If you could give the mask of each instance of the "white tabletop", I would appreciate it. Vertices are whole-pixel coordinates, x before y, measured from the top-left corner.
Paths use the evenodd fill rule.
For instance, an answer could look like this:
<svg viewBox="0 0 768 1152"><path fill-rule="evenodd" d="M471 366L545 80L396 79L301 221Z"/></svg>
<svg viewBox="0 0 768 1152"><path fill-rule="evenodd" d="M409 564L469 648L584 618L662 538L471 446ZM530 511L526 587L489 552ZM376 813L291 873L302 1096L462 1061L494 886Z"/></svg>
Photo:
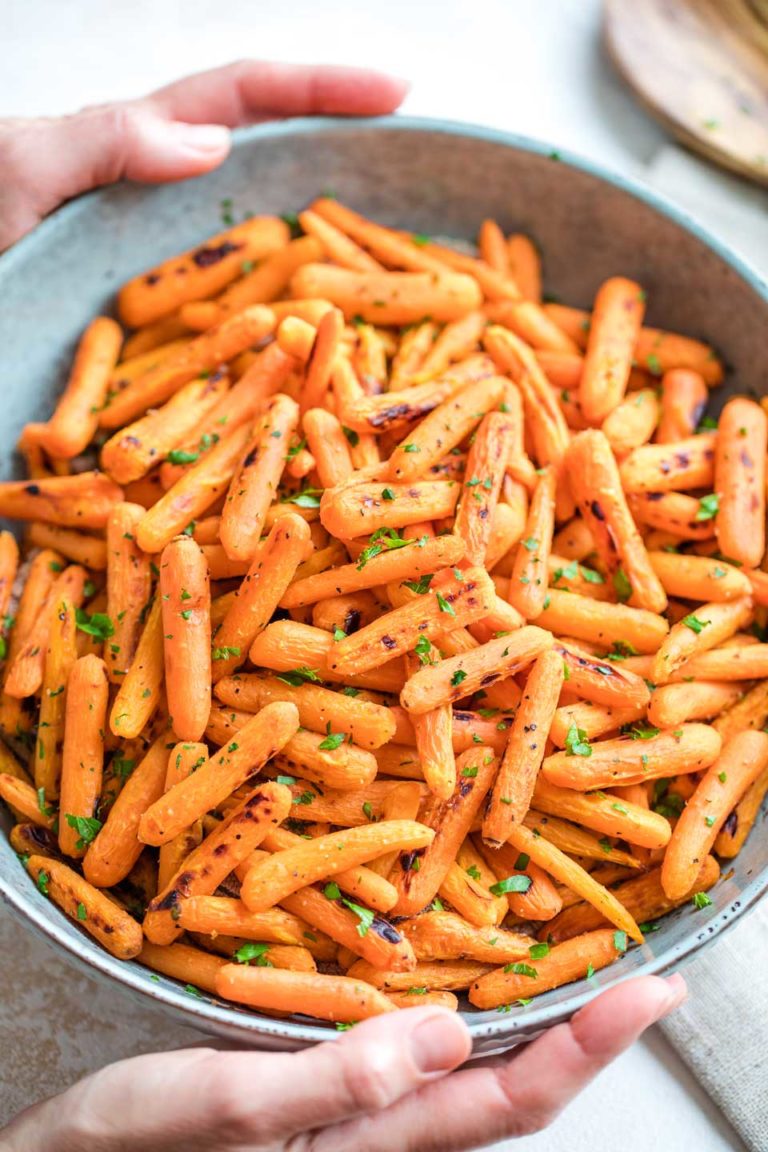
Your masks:
<svg viewBox="0 0 768 1152"><path fill-rule="evenodd" d="M404 111L489 124L540 138L590 156L621 171L642 172L664 145L665 136L635 105L601 55L598 0L393 0L374 5L368 0L269 0L68 0L5 0L3 7L3 68L0 83L0 115L56 114L74 110L82 104L135 95L186 72L245 56L315 62L367 64L408 76L414 83ZM86 1072L123 1056L205 1041L199 1034L170 1025L158 1011L138 1009L114 988L102 986L69 969L49 948L6 919L0 926L0 975L14 996L0 998L0 1033L7 1039L0 1053L0 1122L25 1105L66 1086ZM598 1079L547 1133L504 1145L525 1152L595 1152L619 1146L623 1152L675 1152L688 1146L702 1152L738 1152L741 1144L658 1032L653 1032Z"/></svg>

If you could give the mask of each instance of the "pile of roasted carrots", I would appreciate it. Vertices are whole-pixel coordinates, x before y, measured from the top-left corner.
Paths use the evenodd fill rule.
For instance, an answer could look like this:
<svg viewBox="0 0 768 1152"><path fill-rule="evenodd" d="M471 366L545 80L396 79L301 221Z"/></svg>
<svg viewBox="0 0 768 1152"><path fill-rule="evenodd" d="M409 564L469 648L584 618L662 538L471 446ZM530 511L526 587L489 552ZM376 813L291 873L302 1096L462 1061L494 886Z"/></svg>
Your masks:
<svg viewBox="0 0 768 1152"><path fill-rule="evenodd" d="M751 830L768 785L765 511L766 411L752 399L729 399L717 424L704 415L709 391L724 375L716 353L697 340L645 326L642 286L618 276L600 286L591 313L542 301L540 258L531 240L483 223L478 257L373 223L327 197L293 218L252 217L127 283L117 296L117 319L95 318L82 336L67 385L48 421L26 425L19 446L29 478L0 484L0 515L23 522L23 551L9 531L0 535L2 655L0 794L16 819L10 838L37 887L114 955L180 980L192 995L215 995L269 1012L302 1014L347 1025L370 1015L424 1001L506 1010L612 963L665 913L686 904L693 917Z"/></svg>

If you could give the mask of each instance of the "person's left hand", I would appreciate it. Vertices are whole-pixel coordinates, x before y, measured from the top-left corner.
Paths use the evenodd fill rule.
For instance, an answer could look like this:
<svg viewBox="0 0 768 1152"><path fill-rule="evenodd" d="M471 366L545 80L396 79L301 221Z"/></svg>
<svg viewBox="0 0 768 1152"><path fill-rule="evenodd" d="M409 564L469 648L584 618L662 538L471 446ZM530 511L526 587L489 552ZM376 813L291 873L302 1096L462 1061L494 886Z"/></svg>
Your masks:
<svg viewBox="0 0 768 1152"><path fill-rule="evenodd" d="M679 1005L686 992L682 976L636 978L604 992L566 1023L556 1026L529 1045L505 1056L487 1059L454 1072L468 1058L472 1043L462 1018L443 1009L417 1008L388 1013L360 1024L340 1038L296 1054L229 1052L197 1049L136 1057L107 1067L54 1098L23 1113L0 1134L1 1152L392 1152L460 1152L545 1128L575 1095L649 1026Z"/></svg>
<svg viewBox="0 0 768 1152"><path fill-rule="evenodd" d="M65 200L98 186L125 179L154 183L178 180L198 175L218 166L229 153L231 128L274 118L315 114L344 115L377 115L393 111L403 100L408 84L396 78L362 69L242 61L185 78L140 99L87 108L74 115L60 118L0 119L0 251L10 246Z"/></svg>

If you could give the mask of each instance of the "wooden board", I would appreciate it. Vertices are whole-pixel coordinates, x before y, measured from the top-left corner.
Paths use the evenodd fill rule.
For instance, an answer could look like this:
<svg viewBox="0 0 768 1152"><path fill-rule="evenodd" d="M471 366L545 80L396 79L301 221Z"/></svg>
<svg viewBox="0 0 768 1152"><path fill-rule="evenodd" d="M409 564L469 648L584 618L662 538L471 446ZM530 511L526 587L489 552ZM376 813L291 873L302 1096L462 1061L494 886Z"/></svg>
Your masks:
<svg viewBox="0 0 768 1152"><path fill-rule="evenodd" d="M606 46L615 65L647 109L684 143L718 164L768 186L768 0L604 0L604 34Z"/></svg>

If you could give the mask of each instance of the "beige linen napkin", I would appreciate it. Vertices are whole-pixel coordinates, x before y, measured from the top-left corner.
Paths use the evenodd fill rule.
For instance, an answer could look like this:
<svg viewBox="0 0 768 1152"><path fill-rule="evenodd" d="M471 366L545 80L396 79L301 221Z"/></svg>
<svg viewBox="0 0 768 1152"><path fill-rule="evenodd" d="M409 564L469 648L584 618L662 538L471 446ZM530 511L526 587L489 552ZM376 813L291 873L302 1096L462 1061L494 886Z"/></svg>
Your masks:
<svg viewBox="0 0 768 1152"><path fill-rule="evenodd" d="M692 961L684 970L689 989L689 1000L660 1027L711 1098L718 1105L752 1152L768 1152L768 903L768 899L710 948ZM768 277L768 193L721 172L672 145L662 150L640 177L695 216L708 229L739 252L759 272ZM768 827L759 821L751 835L768 835Z"/></svg>

